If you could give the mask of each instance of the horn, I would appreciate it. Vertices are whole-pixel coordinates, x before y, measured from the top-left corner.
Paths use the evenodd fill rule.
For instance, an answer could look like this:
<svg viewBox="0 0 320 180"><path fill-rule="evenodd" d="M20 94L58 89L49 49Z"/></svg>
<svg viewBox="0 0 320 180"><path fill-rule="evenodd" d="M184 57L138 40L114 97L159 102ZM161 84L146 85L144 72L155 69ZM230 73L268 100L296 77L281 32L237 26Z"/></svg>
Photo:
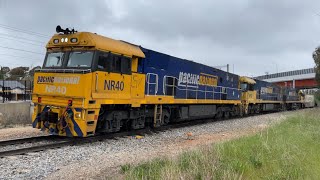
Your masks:
<svg viewBox="0 0 320 180"><path fill-rule="evenodd" d="M56 32L58 33L63 32L63 30L59 24L56 28Z"/></svg>

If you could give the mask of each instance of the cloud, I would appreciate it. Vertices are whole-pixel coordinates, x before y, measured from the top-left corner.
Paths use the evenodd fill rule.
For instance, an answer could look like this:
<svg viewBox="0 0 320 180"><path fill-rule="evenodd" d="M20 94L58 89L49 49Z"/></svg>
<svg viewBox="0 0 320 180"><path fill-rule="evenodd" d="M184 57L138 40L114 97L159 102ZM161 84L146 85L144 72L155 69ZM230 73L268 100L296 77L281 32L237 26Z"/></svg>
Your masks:
<svg viewBox="0 0 320 180"><path fill-rule="evenodd" d="M57 24L67 27L74 27L78 30L96 32L103 35L132 42L139 45L175 56L199 62L212 66L218 66L228 64L234 65L236 73L244 75L260 75L266 72L273 73L277 71L283 71L313 67L312 52L319 44L319 38L320 16L316 16L320 2L308 0L303 2L295 0L288 0L278 1L274 0L266 1L255 1L251 0L237 1L193 1L189 0L179 1L168 1L142 0L132 1L126 0L104 1L86 1L82 2L76 1L37 1L33 0L25 1L7 1L0 3L0 23L16 27L26 28L38 32L50 35L54 33L54 29Z"/></svg>

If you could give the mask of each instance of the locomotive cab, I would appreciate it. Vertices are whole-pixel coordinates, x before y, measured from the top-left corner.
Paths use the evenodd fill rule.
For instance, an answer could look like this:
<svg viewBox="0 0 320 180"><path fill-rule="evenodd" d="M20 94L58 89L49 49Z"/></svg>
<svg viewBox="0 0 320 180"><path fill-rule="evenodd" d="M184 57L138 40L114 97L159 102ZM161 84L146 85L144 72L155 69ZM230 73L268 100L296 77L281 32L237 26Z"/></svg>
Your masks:
<svg viewBox="0 0 320 180"><path fill-rule="evenodd" d="M254 86L256 82L252 79L247 77L242 76L244 77L240 77L239 82L239 87L241 90L242 91L241 98L243 112L244 114L248 114L251 108L250 108L249 104L255 103L255 102L257 98L257 93L254 89Z"/></svg>
<svg viewBox="0 0 320 180"><path fill-rule="evenodd" d="M257 94L255 90L254 91L254 86L256 82L252 79L247 77L240 77L239 84L240 88L242 91L242 95L241 99L244 101L255 101L257 98Z"/></svg>

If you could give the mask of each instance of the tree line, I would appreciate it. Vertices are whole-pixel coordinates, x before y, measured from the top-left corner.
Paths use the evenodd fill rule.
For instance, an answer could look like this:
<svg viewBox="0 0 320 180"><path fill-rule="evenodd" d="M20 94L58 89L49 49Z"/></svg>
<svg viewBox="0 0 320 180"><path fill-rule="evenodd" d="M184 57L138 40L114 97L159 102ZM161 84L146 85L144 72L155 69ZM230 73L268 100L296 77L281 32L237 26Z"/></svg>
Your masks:
<svg viewBox="0 0 320 180"><path fill-rule="evenodd" d="M19 67L15 67L11 69L8 67L1 67L0 72L0 80L28 80L32 81L33 79L34 73L36 69L41 69L41 67L39 66L34 67L30 69L29 67L25 67L21 66Z"/></svg>
<svg viewBox="0 0 320 180"><path fill-rule="evenodd" d="M316 76L315 78L319 85L320 87L320 47L319 47L317 48L316 48L313 54L313 58L315 63L315 68Z"/></svg>

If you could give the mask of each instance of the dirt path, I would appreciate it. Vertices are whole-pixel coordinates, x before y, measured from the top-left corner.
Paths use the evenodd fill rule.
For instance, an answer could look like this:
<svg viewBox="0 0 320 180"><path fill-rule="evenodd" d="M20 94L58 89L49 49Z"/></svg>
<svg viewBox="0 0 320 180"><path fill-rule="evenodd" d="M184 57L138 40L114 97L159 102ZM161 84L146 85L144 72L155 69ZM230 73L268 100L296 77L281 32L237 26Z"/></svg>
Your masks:
<svg viewBox="0 0 320 180"><path fill-rule="evenodd" d="M31 127L31 125L29 126L24 126L26 127L18 126L19 127L6 128L0 129L0 141L11 139L14 139L28 137L38 136L45 135L45 134L38 129L35 129Z"/></svg>

